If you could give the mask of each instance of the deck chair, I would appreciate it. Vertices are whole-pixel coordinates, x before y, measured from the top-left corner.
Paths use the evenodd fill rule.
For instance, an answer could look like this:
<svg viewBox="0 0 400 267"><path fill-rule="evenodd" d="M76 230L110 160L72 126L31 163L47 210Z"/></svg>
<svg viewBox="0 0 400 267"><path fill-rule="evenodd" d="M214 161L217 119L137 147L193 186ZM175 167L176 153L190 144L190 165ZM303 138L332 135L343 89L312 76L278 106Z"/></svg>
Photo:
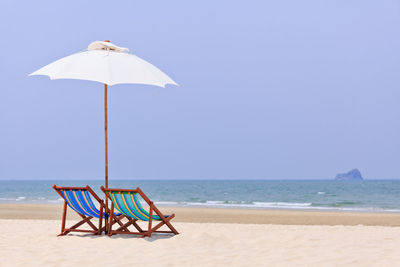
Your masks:
<svg viewBox="0 0 400 267"><path fill-rule="evenodd" d="M112 203L111 208L107 231L109 236L116 234L130 234L139 235L142 237L146 236L151 237L152 233L169 233L178 234L178 231L171 225L170 220L175 216L174 214L165 216L158 209L150 199L144 194L140 188L132 189L134 190L124 189L107 189L102 186L101 190L105 193L107 198L110 199ZM142 229L137 223L137 221L148 221L148 229L146 230ZM139 195L149 206L149 211L146 211L142 206L139 200ZM128 219L128 223L123 223L121 220L121 216L115 216L114 211L115 209L122 214L124 218ZM171 231L156 231L165 224ZM138 231L132 231L127 228L132 225ZM112 228L115 223L119 224L119 228L113 230ZM153 227L153 221L160 222Z"/></svg>
<svg viewBox="0 0 400 267"><path fill-rule="evenodd" d="M104 231L106 227L102 227L103 211L104 207L104 203L89 186L83 187L60 187L53 185L54 190L64 199L63 213L62 218L61 232L58 236L66 235L70 232L85 232L92 233L95 235L100 235ZM82 220L69 228L65 228L67 209L67 205L78 214L82 219ZM76 229L85 223L89 225L93 230L80 229ZM100 206L100 210L98 210L94 204L90 195L92 195L97 202L98 202ZM94 218L98 218L98 228L90 220Z"/></svg>

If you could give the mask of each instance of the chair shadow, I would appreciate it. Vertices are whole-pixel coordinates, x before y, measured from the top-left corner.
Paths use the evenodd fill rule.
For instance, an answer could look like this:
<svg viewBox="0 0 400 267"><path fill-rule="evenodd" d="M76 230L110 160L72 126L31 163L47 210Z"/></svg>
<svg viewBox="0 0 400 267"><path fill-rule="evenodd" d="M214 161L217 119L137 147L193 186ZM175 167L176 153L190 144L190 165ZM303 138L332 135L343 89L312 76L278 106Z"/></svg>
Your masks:
<svg viewBox="0 0 400 267"><path fill-rule="evenodd" d="M145 241L149 242L153 242L159 240L168 239L170 239L176 236L173 234L152 234L150 238L148 237L144 237Z"/></svg>
<svg viewBox="0 0 400 267"><path fill-rule="evenodd" d="M65 236L70 236L84 238L90 238L95 239L100 238L104 236L104 234L100 235L86 234L81 234L67 233L69 234Z"/></svg>
<svg viewBox="0 0 400 267"><path fill-rule="evenodd" d="M74 234L69 233L68 236L70 236L82 238L89 238L96 239L106 237L104 238L119 239L142 239L148 242L153 242L158 240L169 239L175 236L174 234L158 234L156 233L152 234L150 238L148 237L144 237L144 238L138 235L124 234L112 235L114 236L108 237L107 235L101 234L103 235L83 234Z"/></svg>
<svg viewBox="0 0 400 267"><path fill-rule="evenodd" d="M169 239L174 237L176 235L172 234L152 234L151 237L144 237L144 238L138 235L124 234L117 234L119 235L114 235L109 238L116 239L142 239L148 242L153 242L158 240Z"/></svg>

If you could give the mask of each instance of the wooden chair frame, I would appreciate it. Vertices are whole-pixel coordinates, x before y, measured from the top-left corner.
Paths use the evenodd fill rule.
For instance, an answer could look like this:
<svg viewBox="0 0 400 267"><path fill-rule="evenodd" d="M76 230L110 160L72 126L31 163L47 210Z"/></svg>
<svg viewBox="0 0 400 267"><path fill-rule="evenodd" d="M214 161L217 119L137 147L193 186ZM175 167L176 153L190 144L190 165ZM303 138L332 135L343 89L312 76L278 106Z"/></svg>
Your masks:
<svg viewBox="0 0 400 267"><path fill-rule="evenodd" d="M95 192L87 185L86 187L60 187L53 185L54 190L64 199L62 219L61 232L58 236L62 236L66 235L71 232L83 232L92 233L95 235L101 235L102 232L105 231L106 227L102 227L103 215L103 211L105 207L103 200L99 198ZM64 197L60 191L63 190L83 190L87 191L99 202L100 206L100 210L98 228L90 221L95 217L90 216L86 216L78 212L76 212L82 219L81 221L72 226L68 228L65 227L66 221L67 210L68 204ZM85 223L89 225L93 230L77 229L79 227L85 224Z"/></svg>
<svg viewBox="0 0 400 267"><path fill-rule="evenodd" d="M177 230L172 226L170 222L175 216L175 214L172 214L167 217L164 216L154 204L143 192L139 187L135 189L117 189L105 188L101 185L101 190L105 193L106 197L111 200L111 209L109 215L108 227L107 231L109 236L116 234L128 234L139 235L142 237L151 237L152 233L168 233L179 234ZM112 191L127 192L139 194L143 199L149 206L149 216L148 227L147 231L141 228L137 223L137 219L124 215L116 216L114 213L114 204L109 194ZM153 223L153 212L159 216L161 220L158 224L152 227ZM165 224L171 231L156 231ZM137 232L130 231L128 227L132 225L136 228ZM120 227L115 230L112 229L112 226L117 223ZM121 223L123 218L129 219L127 223Z"/></svg>

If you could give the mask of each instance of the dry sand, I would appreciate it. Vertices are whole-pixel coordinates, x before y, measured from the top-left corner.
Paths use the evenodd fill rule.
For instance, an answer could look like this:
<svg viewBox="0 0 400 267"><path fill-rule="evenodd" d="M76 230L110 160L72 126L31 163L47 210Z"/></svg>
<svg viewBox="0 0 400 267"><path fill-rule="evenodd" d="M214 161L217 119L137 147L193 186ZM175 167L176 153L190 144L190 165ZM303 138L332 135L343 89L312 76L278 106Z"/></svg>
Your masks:
<svg viewBox="0 0 400 267"><path fill-rule="evenodd" d="M60 222L51 220L13 220L0 220L0 248L1 266L150 266L339 266L398 266L400 261L400 227L364 226L321 226L242 224L200 223L174 223L180 234L175 236L158 236L154 235L150 238L140 238L129 236L94 236L77 234L61 237L54 235L59 232Z"/></svg>
<svg viewBox="0 0 400 267"><path fill-rule="evenodd" d="M161 207L162 211L175 211L177 218L172 221L180 234L176 236L154 235L150 238L139 238L134 236L118 235L111 237L80 234L72 234L62 237L56 237L60 230L61 206L0 205L0 266L138 266L316 266L398 266L400 261L400 227L388 227L400 224L400 214L390 214L286 211L171 208ZM24 212L30 208L30 213ZM254 224L245 224L252 221Z"/></svg>

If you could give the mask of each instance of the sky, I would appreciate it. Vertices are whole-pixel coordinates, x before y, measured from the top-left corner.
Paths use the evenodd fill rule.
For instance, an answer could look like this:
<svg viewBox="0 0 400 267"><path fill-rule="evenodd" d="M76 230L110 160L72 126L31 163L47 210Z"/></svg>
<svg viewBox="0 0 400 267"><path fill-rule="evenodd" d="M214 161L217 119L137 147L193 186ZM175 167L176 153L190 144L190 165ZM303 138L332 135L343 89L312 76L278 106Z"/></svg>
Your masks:
<svg viewBox="0 0 400 267"><path fill-rule="evenodd" d="M100 83L76 80L52 80L44 76L27 77L29 73L57 59L86 49L91 41L108 39L160 68L181 85L162 88L140 85L117 85L109 88L109 179L331 179L338 173L358 168L366 179L400 179L400 26L400 2L387 0L377 1L360 0L208 1L66 1L24 1L2 0L0 4L1 59L0 68L0 179L104 179L104 110L103 87Z"/></svg>

